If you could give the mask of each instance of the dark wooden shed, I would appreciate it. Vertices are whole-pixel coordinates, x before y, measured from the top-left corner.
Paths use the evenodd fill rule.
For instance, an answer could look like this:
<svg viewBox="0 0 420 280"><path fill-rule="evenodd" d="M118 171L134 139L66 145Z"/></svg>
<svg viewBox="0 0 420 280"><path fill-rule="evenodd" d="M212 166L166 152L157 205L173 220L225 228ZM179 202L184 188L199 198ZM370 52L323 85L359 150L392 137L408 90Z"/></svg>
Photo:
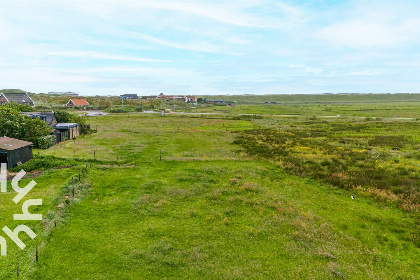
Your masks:
<svg viewBox="0 0 420 280"><path fill-rule="evenodd" d="M62 139L64 138L62 137L61 141L67 140L74 139L78 137L80 133L80 127L78 123L58 123L52 127L56 130L56 134L66 132L68 133L68 135L66 139Z"/></svg>
<svg viewBox="0 0 420 280"><path fill-rule="evenodd" d="M0 137L0 163L7 163L7 168L9 169L14 167L19 164L17 163L22 164L28 161L33 158L33 154L32 150L33 146L33 143L26 141L21 140L7 137Z"/></svg>

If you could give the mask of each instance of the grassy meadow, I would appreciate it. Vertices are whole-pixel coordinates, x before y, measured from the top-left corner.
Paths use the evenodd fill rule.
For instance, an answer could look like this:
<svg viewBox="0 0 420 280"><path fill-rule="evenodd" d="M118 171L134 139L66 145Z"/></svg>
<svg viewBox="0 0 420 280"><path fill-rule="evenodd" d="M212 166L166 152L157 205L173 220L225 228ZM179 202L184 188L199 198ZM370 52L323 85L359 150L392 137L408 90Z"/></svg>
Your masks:
<svg viewBox="0 0 420 280"><path fill-rule="evenodd" d="M354 109L347 117L333 108L318 115L313 109L294 117L269 116L282 113L262 104L243 104L238 106L257 116L237 116L234 107L226 107L228 112L213 111L219 106L195 109L204 112L224 113L219 115L171 114L161 117L157 114L116 114L87 118L96 133L58 144L47 150L34 150L35 159L21 167L31 171L22 185L33 179L38 183L28 196L43 199L43 205L30 208L32 213L43 213L43 220L28 223L38 236L33 240L23 234L19 235L28 246L22 251L8 239L8 256L0 258L0 279L14 279L18 263L21 279L335 279L418 279L420 275L420 225L418 199L420 132L417 109L398 111L395 105L393 111L378 103L358 107L377 106L378 111L368 115L356 110L357 104L342 105ZM12 192L1 195L1 223L12 229L20 223L12 220L13 214L22 211L11 200ZM298 110L303 104L284 106ZM330 114L343 116L336 118L321 118ZM391 119L387 117L414 118L409 120ZM318 109L318 104L306 105Z"/></svg>

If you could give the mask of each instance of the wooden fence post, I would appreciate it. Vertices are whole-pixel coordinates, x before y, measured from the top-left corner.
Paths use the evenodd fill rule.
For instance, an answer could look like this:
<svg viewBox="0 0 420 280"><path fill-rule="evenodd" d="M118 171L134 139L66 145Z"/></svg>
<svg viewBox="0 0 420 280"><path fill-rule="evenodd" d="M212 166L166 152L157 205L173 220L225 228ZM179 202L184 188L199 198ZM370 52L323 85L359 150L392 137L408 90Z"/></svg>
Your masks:
<svg viewBox="0 0 420 280"><path fill-rule="evenodd" d="M35 254L36 262L38 262L38 244L37 243L38 243L36 239L36 251Z"/></svg>

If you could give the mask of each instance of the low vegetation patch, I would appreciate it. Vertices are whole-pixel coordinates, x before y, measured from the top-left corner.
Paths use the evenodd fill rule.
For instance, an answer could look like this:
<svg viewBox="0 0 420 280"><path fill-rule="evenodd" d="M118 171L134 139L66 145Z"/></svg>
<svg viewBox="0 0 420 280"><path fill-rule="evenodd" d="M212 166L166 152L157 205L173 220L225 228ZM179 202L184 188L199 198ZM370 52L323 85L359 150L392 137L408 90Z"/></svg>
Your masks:
<svg viewBox="0 0 420 280"><path fill-rule="evenodd" d="M419 142L402 135L384 135L393 129L394 123L377 125L333 123L327 122L320 122L315 125L311 122L303 122L297 127L288 126L282 129L257 129L245 131L238 135L234 143L239 144L245 149L248 154L272 159L280 163L282 167L290 173L322 180L336 186L348 189L364 190L364 193L372 194L384 201L395 203L408 211L420 212L420 167L414 159L418 154ZM405 126L412 129L408 132L419 133L417 126Z"/></svg>
<svg viewBox="0 0 420 280"><path fill-rule="evenodd" d="M106 162L94 159L67 158L62 158L49 155L34 155L34 158L27 162L19 166L13 168L9 170L12 172L18 172L21 170L28 172L39 170L47 170L57 168L69 167L83 164L92 163L96 163L119 164L115 162Z"/></svg>

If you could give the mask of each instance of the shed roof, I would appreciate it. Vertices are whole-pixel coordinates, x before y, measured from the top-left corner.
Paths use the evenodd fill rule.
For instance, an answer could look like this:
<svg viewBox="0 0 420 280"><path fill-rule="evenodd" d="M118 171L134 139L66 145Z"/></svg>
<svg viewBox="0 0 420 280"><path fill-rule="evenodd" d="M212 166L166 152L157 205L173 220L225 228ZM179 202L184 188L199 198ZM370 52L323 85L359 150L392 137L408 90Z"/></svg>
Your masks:
<svg viewBox="0 0 420 280"><path fill-rule="evenodd" d="M15 150L26 146L33 145L33 143L26 141L8 137L5 136L0 138L0 149L9 150Z"/></svg>
<svg viewBox="0 0 420 280"><path fill-rule="evenodd" d="M79 126L79 124L77 123L57 123L54 127L54 128L63 129L75 127Z"/></svg>

